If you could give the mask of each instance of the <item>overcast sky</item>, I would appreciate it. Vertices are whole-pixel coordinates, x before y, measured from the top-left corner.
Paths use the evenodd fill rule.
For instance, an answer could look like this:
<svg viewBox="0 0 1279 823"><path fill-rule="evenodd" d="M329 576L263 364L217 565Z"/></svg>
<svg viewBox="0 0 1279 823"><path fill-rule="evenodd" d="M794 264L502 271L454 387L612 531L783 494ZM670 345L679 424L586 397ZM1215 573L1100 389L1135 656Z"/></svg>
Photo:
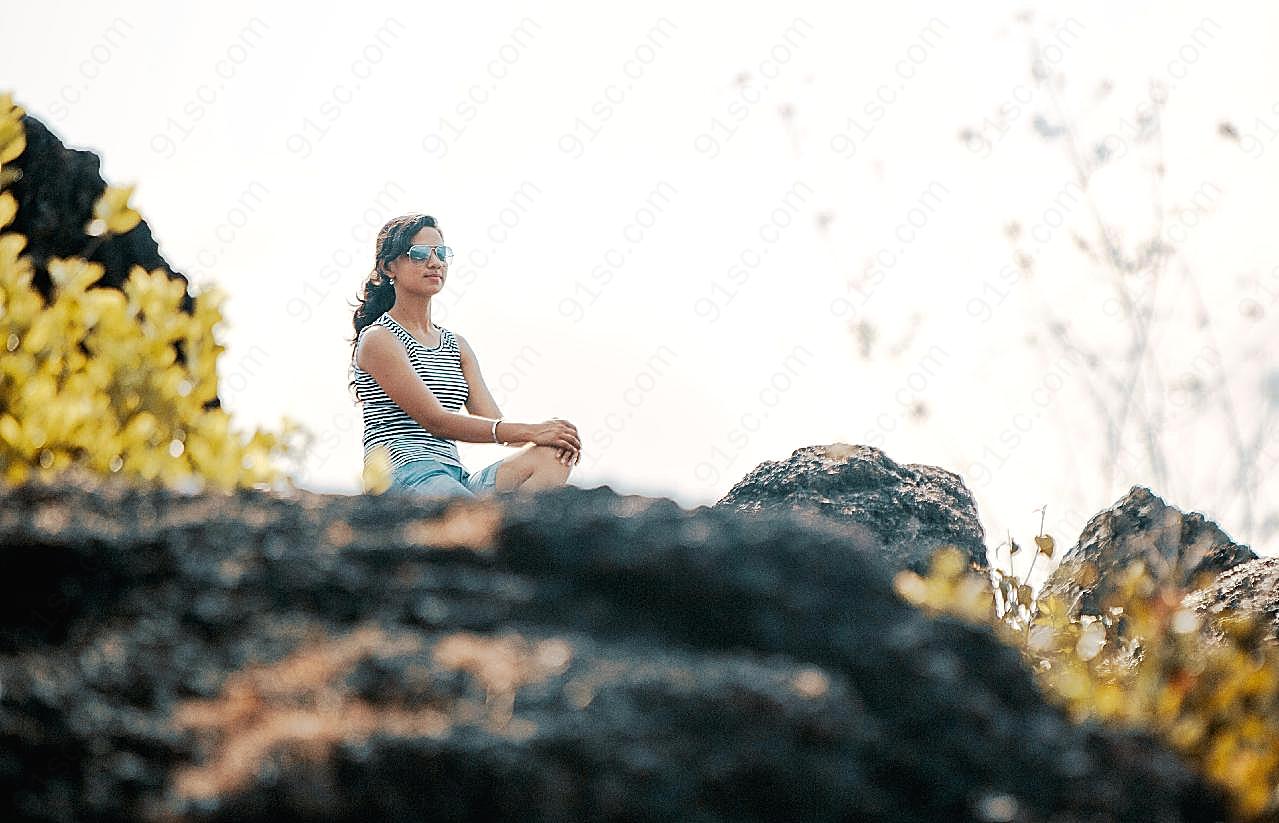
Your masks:
<svg viewBox="0 0 1279 823"><path fill-rule="evenodd" d="M0 84L69 144L99 151L108 181L137 184L135 200L173 267L230 293L222 368L223 401L242 430L295 418L318 436L301 484L317 491L355 493L361 468L360 420L346 388L353 300L371 264L375 231L389 217L415 210L435 215L458 255L432 318L470 340L506 418L529 423L564 416L585 436L572 484L671 497L686 507L713 503L752 467L806 445L842 442L878 444L896 461L936 464L961 474L975 492L991 547L1010 529L1024 542L1040 527L1036 508L1048 504L1047 529L1070 544L1087 518L1141 482L1181 507L1205 511L1242 542L1262 535L1263 500L1249 502L1233 459L1243 444L1264 477L1279 463L1274 436L1263 430L1279 390L1271 350L1279 329L1279 253L1271 230L1279 141L1277 13L1265 3L981 4L718 3L637 5L358 3L304 10L262 4L47 3L10 9ZM1098 394L1102 368L1119 363L1130 329L1103 255L1096 255L1099 218L1132 247L1153 229L1174 252L1158 282L1146 370L1118 436L1129 449L1114 471ZM1082 156L1109 160L1087 193L1075 188L1064 124ZM1164 415L1158 474L1133 421ZM1054 317L1101 360L1065 356L1051 329ZM510 452L498 446L459 444L472 472ZM1151 295L1140 273L1126 281L1139 306ZM1014 244L1032 261L1029 274L1014 265Z"/></svg>

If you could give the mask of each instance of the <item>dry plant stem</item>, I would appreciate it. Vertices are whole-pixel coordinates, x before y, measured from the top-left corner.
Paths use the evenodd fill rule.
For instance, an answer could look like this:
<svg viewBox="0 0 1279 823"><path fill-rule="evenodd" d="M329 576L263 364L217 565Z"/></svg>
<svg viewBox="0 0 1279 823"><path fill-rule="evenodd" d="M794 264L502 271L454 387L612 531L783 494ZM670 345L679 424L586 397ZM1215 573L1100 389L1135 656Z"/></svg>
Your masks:
<svg viewBox="0 0 1279 823"><path fill-rule="evenodd" d="M1227 424L1227 431L1238 462L1236 480L1244 502L1244 528L1249 533L1254 525L1253 498L1254 489L1246 482L1251 461L1241 433L1237 412L1229 391L1224 367L1218 367L1216 391L1212 393L1219 399ZM1183 260L1181 271L1191 290L1199 315L1204 318L1204 333L1211 349L1221 352L1202 291Z"/></svg>
<svg viewBox="0 0 1279 823"><path fill-rule="evenodd" d="M1149 349L1150 331L1157 299L1163 255L1155 255L1149 304L1145 312L1133 302L1123 278L1127 265L1123 265L1123 254L1108 231L1089 186L1091 176L1080 154L1075 125L1065 117L1060 99L1049 82L1046 87L1055 112L1065 128L1067 147L1089 210L1106 250L1106 260L1115 278L1115 287L1130 327L1134 332L1127 356L1128 374L1117 385L1122 398L1117 421L1105 410L1110 438L1109 453L1114 456L1118 451L1138 384L1147 374L1143 367L1149 357L1149 376L1161 383L1158 366ZM1166 480L1160 467L1164 462L1154 442L1147 436L1146 450L1157 484L1165 486ZM1109 486L1114 486L1116 462L1111 461ZM1160 221L1156 226L1156 237L1160 236L1162 225ZM1064 325L1057 324L1060 333L1064 335ZM1158 210L1161 222L1163 210L1161 206Z"/></svg>
<svg viewBox="0 0 1279 823"><path fill-rule="evenodd" d="M1032 559L1032 562L1030 568L1027 573L1026 580L1029 581L1035 564L1040 553L1037 551ZM1041 530L1041 536L1042 534L1042 528Z"/></svg>
<svg viewBox="0 0 1279 823"><path fill-rule="evenodd" d="M1107 429L1110 459L1106 467L1111 488L1115 485L1120 443L1135 408L1140 412L1142 446L1155 483L1167 487L1169 476L1163 438L1163 414L1161 405L1148 409L1136 397L1139 388L1145 387L1162 396L1165 392L1159 364L1152 349L1154 315L1166 262L1177 253L1160 242L1166 220L1163 189L1164 137L1156 110L1151 131L1157 142L1157 163L1152 183L1155 224L1148 252L1141 258L1127 261L1105 225L1089 186L1091 174L1080 153L1076 127L1065 118L1062 104L1050 81L1045 83L1055 112L1062 123L1071 160L1105 251L1106 263L1116 277L1116 292L1133 336L1126 355L1126 375L1104 374L1121 399L1117 413L1112 415L1102 391L1090 381L1084 384ZM1252 477L1250 454L1255 454L1263 440L1270 408L1266 408L1252 449L1245 442L1235 405L1226 385L1224 369L1219 369L1214 390L1226 420L1226 428L1236 460L1235 485L1243 491L1244 528L1250 531L1256 525L1255 492L1256 477ZM1177 272L1189 283L1211 347L1220 352L1201 290L1183 259ZM1146 305L1137 305L1124 282L1124 275L1140 271L1148 265L1152 282ZM1067 352L1085 354L1072 340L1064 324L1056 320L1047 324L1058 344ZM1044 306L1045 313L1052 317L1051 307Z"/></svg>

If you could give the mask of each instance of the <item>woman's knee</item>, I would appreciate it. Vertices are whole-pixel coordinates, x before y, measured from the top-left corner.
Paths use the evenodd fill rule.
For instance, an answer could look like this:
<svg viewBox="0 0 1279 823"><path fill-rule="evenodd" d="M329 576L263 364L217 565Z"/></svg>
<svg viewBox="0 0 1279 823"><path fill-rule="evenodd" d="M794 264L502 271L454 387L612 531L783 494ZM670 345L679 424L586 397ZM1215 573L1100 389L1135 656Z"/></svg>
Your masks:
<svg viewBox="0 0 1279 823"><path fill-rule="evenodd" d="M537 445L530 450L530 459L534 467L534 474L543 479L553 479L561 484L567 480L571 467L564 465L560 460L560 456L558 447Z"/></svg>
<svg viewBox="0 0 1279 823"><path fill-rule="evenodd" d="M540 458L551 467L558 469L563 469L567 471L570 467L565 465L561 462L562 453L560 448L556 447L541 447L544 451Z"/></svg>

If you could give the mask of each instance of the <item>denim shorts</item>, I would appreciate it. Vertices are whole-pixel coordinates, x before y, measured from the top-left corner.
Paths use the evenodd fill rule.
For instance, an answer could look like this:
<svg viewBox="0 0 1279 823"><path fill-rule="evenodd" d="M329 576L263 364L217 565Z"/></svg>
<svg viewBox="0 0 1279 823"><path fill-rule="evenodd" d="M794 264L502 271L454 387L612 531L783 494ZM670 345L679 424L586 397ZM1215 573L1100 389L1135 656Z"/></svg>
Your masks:
<svg viewBox="0 0 1279 823"><path fill-rule="evenodd" d="M392 469L391 490L408 490L418 494L434 497L471 497L495 491L497 469L503 461L499 460L472 474L462 467L429 459L413 460L400 467Z"/></svg>

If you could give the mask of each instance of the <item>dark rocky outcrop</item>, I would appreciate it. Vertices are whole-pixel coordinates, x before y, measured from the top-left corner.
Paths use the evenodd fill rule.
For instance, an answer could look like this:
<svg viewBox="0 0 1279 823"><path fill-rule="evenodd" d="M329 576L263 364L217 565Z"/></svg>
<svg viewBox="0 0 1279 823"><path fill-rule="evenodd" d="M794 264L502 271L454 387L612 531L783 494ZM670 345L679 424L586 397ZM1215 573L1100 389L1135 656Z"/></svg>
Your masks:
<svg viewBox="0 0 1279 823"><path fill-rule="evenodd" d="M1143 562L1154 580L1171 582L1186 590L1200 588L1225 571L1258 556L1248 547L1237 544L1212 521L1195 512L1187 514L1168 504L1145 487L1134 486L1121 500L1089 520L1078 540L1046 580L1040 596L1056 595L1064 598L1071 615L1101 614L1107 596L1114 592L1123 571L1132 563Z"/></svg>
<svg viewBox="0 0 1279 823"><path fill-rule="evenodd" d="M9 567L0 580L0 811L5 819L100 821L538 820L1203 821L1224 819L1221 801L1173 755L1148 737L1072 724L1039 694L1016 651L981 629L924 615L897 598L876 547L825 521L782 510L745 517L726 507L683 510L672 501L573 488L452 502L402 496L276 495L263 491L185 496L112 484L0 488L0 546Z"/></svg>
<svg viewBox="0 0 1279 823"><path fill-rule="evenodd" d="M894 569L908 569L925 574L933 552L942 545L954 545L968 554L973 569L985 572L988 568L984 536L973 497L958 475L937 467L918 464L899 465L875 447L841 444L797 448L787 460L761 462L714 505L744 512L772 511L793 508L815 511L885 545L885 559Z"/></svg>
<svg viewBox="0 0 1279 823"><path fill-rule="evenodd" d="M17 170L17 177L4 188L13 194L18 204L16 219L3 231L20 233L28 239L23 253L31 258L33 268L32 285L48 303L53 294L53 282L46 265L53 257L81 257L104 265L105 273L95 286L120 289L136 264L149 272L160 268L186 284L187 278L164 259L145 219L130 231L119 235L87 236L86 229L92 218L94 204L106 188L98 155L91 151L69 148L38 119L28 114L22 118L26 141L24 152L5 166L6 173ZM188 292L183 295L180 310L192 314L196 299ZM180 364L186 362L181 340L175 346ZM221 402L215 397L206 404L206 408L218 408Z"/></svg>
<svg viewBox="0 0 1279 823"><path fill-rule="evenodd" d="M1217 618L1232 612L1249 616L1259 620L1263 638L1268 642L1279 643L1279 557L1264 557L1240 563L1222 573L1206 586L1187 595L1184 605L1209 618L1209 629Z"/></svg>
<svg viewBox="0 0 1279 823"><path fill-rule="evenodd" d="M31 257L35 271L32 284L48 302L54 287L46 266L50 258L78 256L103 264L106 272L97 285L120 288L134 265L142 265L148 272L160 267L184 282L185 277L172 269L162 256L145 220L128 233L97 238L86 236L86 226L91 222L94 204L106 188L98 155L91 151L66 147L42 122L29 114L22 118L27 148L8 166L20 170L20 176L5 189L15 196L19 207L14 223L5 230L26 235L28 243L23 252ZM188 294L181 308L189 313L195 304Z"/></svg>

